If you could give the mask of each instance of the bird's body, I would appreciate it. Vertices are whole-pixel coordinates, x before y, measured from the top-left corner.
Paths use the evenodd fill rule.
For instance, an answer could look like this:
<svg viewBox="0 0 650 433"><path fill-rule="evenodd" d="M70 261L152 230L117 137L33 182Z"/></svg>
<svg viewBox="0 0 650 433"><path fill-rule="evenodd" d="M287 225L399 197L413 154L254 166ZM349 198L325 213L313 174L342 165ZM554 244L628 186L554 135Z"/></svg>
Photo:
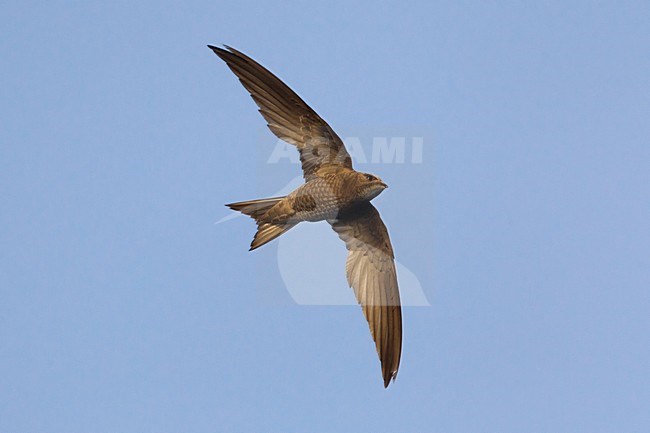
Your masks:
<svg viewBox="0 0 650 433"><path fill-rule="evenodd" d="M348 169L343 169L316 176L299 187L288 195L285 200L294 212L293 218L298 221L306 221L313 222L336 218L340 209L351 206L354 199L351 193L353 192L353 173Z"/></svg>
<svg viewBox="0 0 650 433"><path fill-rule="evenodd" d="M292 222L298 222L307 221L312 222L335 219L339 213L344 212L358 204L367 201L372 192L380 193L385 186L379 179L366 190L369 182L366 178L359 179L359 172L350 169L333 167L328 169L322 169L312 178L292 192L269 210L268 217L276 219L285 217Z"/></svg>
<svg viewBox="0 0 650 433"><path fill-rule="evenodd" d="M305 102L275 76L252 59L232 48L223 49L209 46L235 73L256 102L271 131L280 138L296 146L300 153L305 183L286 196L233 203L226 205L253 218L259 227L249 249L253 250L273 240L301 222L327 221L345 243L348 250L346 269L347 278L368 321L381 363L385 387L396 376L400 363L402 334L401 310L393 252L387 230L378 212L370 202L388 186L375 176L353 170L351 159L339 137Z"/></svg>

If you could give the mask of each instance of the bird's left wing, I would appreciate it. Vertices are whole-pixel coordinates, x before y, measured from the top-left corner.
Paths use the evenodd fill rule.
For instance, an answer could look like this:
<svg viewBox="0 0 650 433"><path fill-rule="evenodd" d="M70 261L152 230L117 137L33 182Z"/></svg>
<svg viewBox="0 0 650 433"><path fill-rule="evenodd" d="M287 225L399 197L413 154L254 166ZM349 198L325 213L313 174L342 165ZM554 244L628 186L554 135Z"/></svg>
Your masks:
<svg viewBox="0 0 650 433"><path fill-rule="evenodd" d="M336 165L352 168L352 161L342 141L326 122L293 91L276 76L248 56L230 47L224 49L208 45L211 50L225 62L248 91L259 108L260 112L267 122L269 128L279 139L296 146L300 154L304 178L309 180L320 167L328 165Z"/></svg>
<svg viewBox="0 0 650 433"><path fill-rule="evenodd" d="M368 322L381 363L384 386L387 387L391 379L395 379L400 363L402 339L402 324L400 300L393 251L387 230L376 208L371 203L365 203L340 216L335 220L329 221L333 228L345 243L348 250L348 256L346 264L346 271L348 282L352 288Z"/></svg>

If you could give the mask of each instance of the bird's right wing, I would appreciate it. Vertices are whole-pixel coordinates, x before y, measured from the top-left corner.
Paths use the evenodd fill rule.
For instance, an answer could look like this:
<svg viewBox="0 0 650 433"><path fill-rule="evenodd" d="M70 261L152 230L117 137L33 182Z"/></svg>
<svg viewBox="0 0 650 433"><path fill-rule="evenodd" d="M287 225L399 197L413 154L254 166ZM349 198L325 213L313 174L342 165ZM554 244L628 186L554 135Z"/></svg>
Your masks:
<svg viewBox="0 0 650 433"><path fill-rule="evenodd" d="M337 219L329 221L333 228L345 243L348 250L348 256L346 264L346 271L348 282L352 288L368 322L381 363L384 386L387 387L391 379L395 379L400 363L402 339L402 324L400 300L393 252L387 230L377 210L369 203L365 203L349 213L342 215Z"/></svg>
<svg viewBox="0 0 650 433"><path fill-rule="evenodd" d="M247 90L258 106L260 112L267 122L268 126L277 137L297 147L300 154L304 178L309 180L317 169L326 165L336 165L352 168L352 161L342 141L327 123L294 92L276 76L248 56L230 47L224 49L208 45L210 49L226 63Z"/></svg>

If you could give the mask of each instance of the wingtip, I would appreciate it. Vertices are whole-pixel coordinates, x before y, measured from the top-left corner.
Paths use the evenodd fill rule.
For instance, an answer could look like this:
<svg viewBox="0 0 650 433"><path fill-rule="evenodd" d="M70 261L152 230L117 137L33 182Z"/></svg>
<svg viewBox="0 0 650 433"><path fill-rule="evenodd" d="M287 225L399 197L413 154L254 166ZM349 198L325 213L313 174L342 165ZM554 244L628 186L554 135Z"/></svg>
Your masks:
<svg viewBox="0 0 650 433"><path fill-rule="evenodd" d="M397 376L397 372L392 372L384 378L384 387L385 389L389 386L391 382L395 382L396 376Z"/></svg>
<svg viewBox="0 0 650 433"><path fill-rule="evenodd" d="M237 50L230 46L226 44L222 44L222 47L215 46L210 44L207 44L207 47L214 51L237 52Z"/></svg>
<svg viewBox="0 0 650 433"><path fill-rule="evenodd" d="M220 57L223 57L223 55L231 54L230 51L226 50L227 49L222 48L212 45L208 44L207 47L213 51L214 53ZM225 44L224 47L228 48L229 49Z"/></svg>
<svg viewBox="0 0 650 433"><path fill-rule="evenodd" d="M220 57L225 60L229 57L231 58L235 57L245 61L253 61L250 58L240 51L226 44L223 44L223 48L214 46L208 44L207 46L216 54Z"/></svg>

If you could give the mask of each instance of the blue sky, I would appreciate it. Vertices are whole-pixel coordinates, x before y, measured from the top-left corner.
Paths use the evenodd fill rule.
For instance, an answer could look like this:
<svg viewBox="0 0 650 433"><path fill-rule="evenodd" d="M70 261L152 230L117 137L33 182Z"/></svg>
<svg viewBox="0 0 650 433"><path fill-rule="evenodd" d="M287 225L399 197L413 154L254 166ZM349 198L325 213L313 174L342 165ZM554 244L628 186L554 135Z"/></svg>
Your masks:
<svg viewBox="0 0 650 433"><path fill-rule="evenodd" d="M646 2L455 2L279 4L240 1L227 3L91 2L3 2L0 6L0 194L0 432L336 432L340 431L531 432L650 432L650 178L650 8ZM297 175L297 165L263 163L276 142L235 77L205 45L223 43L243 50L280 75L344 137L393 133L425 137L422 164L361 164L391 185L376 201L389 228L398 259L416 276L431 306L404 308L404 351L398 380L385 391L367 328L358 306L298 306L283 284L275 244L248 253L254 225L244 218L213 224L228 213L223 203L272 195ZM325 225L292 230L292 236L336 237ZM325 273L344 285L343 268ZM342 264L346 255L341 243L336 259Z"/></svg>

